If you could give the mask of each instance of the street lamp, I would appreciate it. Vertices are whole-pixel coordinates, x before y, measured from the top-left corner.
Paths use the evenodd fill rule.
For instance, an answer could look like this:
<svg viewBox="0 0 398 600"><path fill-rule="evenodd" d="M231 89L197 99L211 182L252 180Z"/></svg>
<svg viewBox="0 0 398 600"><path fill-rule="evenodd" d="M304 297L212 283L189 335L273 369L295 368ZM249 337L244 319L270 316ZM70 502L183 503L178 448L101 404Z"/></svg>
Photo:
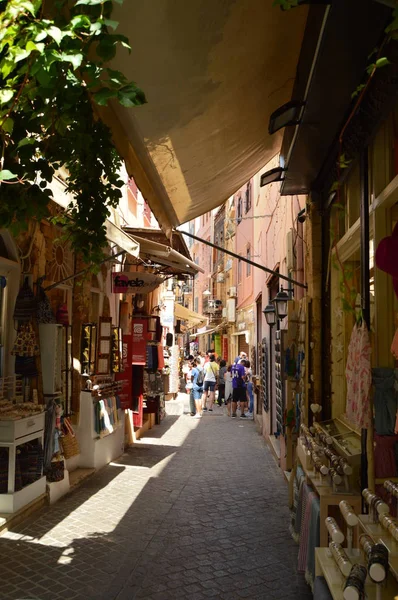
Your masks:
<svg viewBox="0 0 398 600"><path fill-rule="evenodd" d="M203 291L203 296L210 296L212 295L212 291L211 293L210 289L207 288L207 289Z"/></svg>
<svg viewBox="0 0 398 600"><path fill-rule="evenodd" d="M271 303L269 303L263 311L267 324L271 327L273 327L276 323L276 315L275 306Z"/></svg>
<svg viewBox="0 0 398 600"><path fill-rule="evenodd" d="M275 307L276 315L281 321L287 316L288 312L288 301L292 299L291 295L290 295L284 290L282 286L280 290L272 301Z"/></svg>

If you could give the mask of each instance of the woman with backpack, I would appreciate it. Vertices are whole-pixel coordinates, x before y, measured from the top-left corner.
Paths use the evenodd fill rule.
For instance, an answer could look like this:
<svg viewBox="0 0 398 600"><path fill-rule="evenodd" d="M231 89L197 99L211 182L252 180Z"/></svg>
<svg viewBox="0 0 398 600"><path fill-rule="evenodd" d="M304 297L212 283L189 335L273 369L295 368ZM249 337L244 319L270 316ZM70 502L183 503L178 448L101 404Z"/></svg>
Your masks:
<svg viewBox="0 0 398 600"><path fill-rule="evenodd" d="M200 358L196 358L193 362L193 367L191 371L192 393L195 404L196 410L195 418L200 418L202 415L202 400L204 377L204 373Z"/></svg>

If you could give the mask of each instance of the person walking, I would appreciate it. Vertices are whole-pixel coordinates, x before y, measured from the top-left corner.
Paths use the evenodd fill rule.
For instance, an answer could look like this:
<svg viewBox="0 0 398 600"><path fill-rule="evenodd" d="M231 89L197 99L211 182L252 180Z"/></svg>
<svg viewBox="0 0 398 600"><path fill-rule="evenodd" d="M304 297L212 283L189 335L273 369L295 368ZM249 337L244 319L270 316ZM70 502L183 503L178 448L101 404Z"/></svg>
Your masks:
<svg viewBox="0 0 398 600"><path fill-rule="evenodd" d="M191 372L192 390L192 394L195 405L196 411L195 417L199 419L202 415L202 397L203 391L204 373L203 368L201 365L201 360L199 357L193 361L193 367Z"/></svg>
<svg viewBox="0 0 398 600"><path fill-rule="evenodd" d="M189 394L189 415L194 416L196 412L194 399L193 394L193 384L192 377L193 363L193 359L192 359L189 364L189 370L186 374L185 372L186 388L186 393Z"/></svg>
<svg viewBox="0 0 398 600"><path fill-rule="evenodd" d="M224 376L227 371L226 361L224 360L220 360L219 366L218 385L218 395L217 402L219 406L222 406L223 402L224 400L225 402L225 380Z"/></svg>
<svg viewBox="0 0 398 600"><path fill-rule="evenodd" d="M249 404L248 415L250 418L253 414L254 408L253 382L253 373L251 367L250 361L246 360L245 366L246 372L247 399Z"/></svg>
<svg viewBox="0 0 398 600"><path fill-rule="evenodd" d="M206 405L207 401L207 397L209 394L209 406L208 410L212 412L215 396L215 390L218 378L219 367L215 360L214 354L209 356L209 362L204 365L204 383L202 399L202 404L203 410L207 410Z"/></svg>
<svg viewBox="0 0 398 600"><path fill-rule="evenodd" d="M233 389L232 404L232 417L235 418L237 417L236 411L237 407L237 403L240 402L241 418L245 418L245 409L247 401L246 394L246 378L245 367L243 363L245 361L241 361L232 365L232 385Z"/></svg>
<svg viewBox="0 0 398 600"><path fill-rule="evenodd" d="M232 385L232 365L229 365L224 375L225 385L225 403L227 407L227 412L228 416L231 416L231 412L232 394L233 390Z"/></svg>

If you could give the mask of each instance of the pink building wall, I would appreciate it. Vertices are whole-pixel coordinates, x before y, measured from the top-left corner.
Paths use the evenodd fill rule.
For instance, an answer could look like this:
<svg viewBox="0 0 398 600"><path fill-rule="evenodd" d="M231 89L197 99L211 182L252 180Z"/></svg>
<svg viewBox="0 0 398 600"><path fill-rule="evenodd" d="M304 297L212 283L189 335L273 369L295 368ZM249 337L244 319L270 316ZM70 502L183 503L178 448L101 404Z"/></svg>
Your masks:
<svg viewBox="0 0 398 600"><path fill-rule="evenodd" d="M253 260L254 225L253 212L253 180L251 180L237 191L234 195L236 225L235 248L235 252L241 256ZM235 262L235 280L237 283L238 292L237 305L238 310L252 304L254 300L254 271L253 267L242 261L239 266L237 259ZM242 219L239 223L239 200L241 200L242 209L241 214ZM249 192L249 198L246 196Z"/></svg>
<svg viewBox="0 0 398 600"><path fill-rule="evenodd" d="M305 206L306 196L280 196L280 181L260 188L260 178L263 173L279 165L279 157L275 156L253 179L254 216L259 218L254 218L254 253L258 262L273 270L279 268L280 274L287 275L291 260L291 250L293 246L293 257L294 269L290 276L300 281L304 281L303 261L305 248L303 242L303 225L297 222L297 215ZM266 337L268 341L268 350L271 357L271 367L269 375L269 389L270 409L268 413L258 408L256 417L262 428L263 435L267 437L276 431L276 420L275 407L270 404L276 399L271 388L273 379L272 348L274 341L276 326L271 330L267 324L262 311L277 292L281 284L287 290L288 284L256 268L254 274L253 295L257 303L256 336L257 342ZM300 299L303 294L303 289L295 286L295 299ZM278 324L282 330L287 329L287 319ZM268 286L272 282L272 289Z"/></svg>

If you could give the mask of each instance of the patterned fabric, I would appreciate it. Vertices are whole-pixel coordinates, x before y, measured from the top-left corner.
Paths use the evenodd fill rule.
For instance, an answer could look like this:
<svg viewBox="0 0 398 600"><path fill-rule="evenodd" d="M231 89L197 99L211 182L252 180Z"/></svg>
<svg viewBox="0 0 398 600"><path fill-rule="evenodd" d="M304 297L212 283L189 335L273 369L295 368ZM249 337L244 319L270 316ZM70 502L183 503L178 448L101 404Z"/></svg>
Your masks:
<svg viewBox="0 0 398 600"><path fill-rule="evenodd" d="M371 409L369 399L369 392L371 384L371 347L368 330L365 322L363 320L361 326L355 325L351 337L350 343L348 349L348 356L346 368L347 390L347 398L346 411L348 419L356 426L367 429L370 425L371 421Z"/></svg>
<svg viewBox="0 0 398 600"><path fill-rule="evenodd" d="M15 305L14 312L13 316L14 320L21 321L29 321L36 314L36 310L37 306L35 297L32 290L29 285L28 278L26 277L23 285L18 294Z"/></svg>
<svg viewBox="0 0 398 600"><path fill-rule="evenodd" d="M298 557L298 572L306 572L307 568L308 552L315 551L312 540L310 537L310 526L312 510L316 500L319 502L317 495L311 491L306 500L304 518L301 524L300 541Z"/></svg>
<svg viewBox="0 0 398 600"><path fill-rule="evenodd" d="M52 324L56 323L55 315L54 314L49 300L43 288L39 287L38 291L37 314L37 322L44 324Z"/></svg>
<svg viewBox="0 0 398 600"><path fill-rule="evenodd" d="M31 322L20 326L14 346L11 352L12 355L23 357L31 357L39 355L39 347L37 342L36 335L34 331Z"/></svg>
<svg viewBox="0 0 398 600"><path fill-rule="evenodd" d="M396 389L396 379L395 370L391 368L382 368L374 368L372 372L373 376L374 394L373 400L375 412L375 429L377 434L382 435L393 435L394 433L398 400L398 395Z"/></svg>

